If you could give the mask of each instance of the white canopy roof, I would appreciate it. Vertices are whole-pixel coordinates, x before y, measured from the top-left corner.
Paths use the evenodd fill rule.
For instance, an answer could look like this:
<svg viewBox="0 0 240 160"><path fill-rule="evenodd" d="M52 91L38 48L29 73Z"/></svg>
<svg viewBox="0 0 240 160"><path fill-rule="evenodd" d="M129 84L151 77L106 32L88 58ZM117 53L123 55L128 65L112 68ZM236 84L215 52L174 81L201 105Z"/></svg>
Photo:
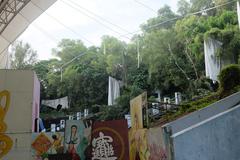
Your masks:
<svg viewBox="0 0 240 160"><path fill-rule="evenodd" d="M46 10L57 0L0 0L0 68L7 68L8 64L8 49L9 45L13 42L20 36L22 32L24 32L29 25Z"/></svg>

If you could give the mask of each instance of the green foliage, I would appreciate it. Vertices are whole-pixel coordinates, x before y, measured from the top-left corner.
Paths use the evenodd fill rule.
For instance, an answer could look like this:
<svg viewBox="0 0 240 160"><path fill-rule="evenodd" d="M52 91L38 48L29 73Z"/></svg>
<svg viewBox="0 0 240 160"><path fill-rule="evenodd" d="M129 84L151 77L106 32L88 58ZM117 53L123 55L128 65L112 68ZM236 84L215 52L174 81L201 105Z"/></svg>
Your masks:
<svg viewBox="0 0 240 160"><path fill-rule="evenodd" d="M42 90L41 94L42 98L57 98L63 96L69 96L71 103L71 111L78 111L87 108L98 111L96 106L101 106L100 112L103 113L98 119L106 120L122 118L125 114L129 112L129 100L144 91L152 93L156 90L161 90L162 94L171 96L176 92L181 92L187 100L198 97L203 97L207 95L211 97L193 104L188 104L179 111L179 115L199 109L213 102L223 96L220 94L216 99L215 95L210 94L212 90L209 80L205 78L204 53L204 39L208 38L212 38L222 42L222 47L218 52L219 57L230 62L238 63L240 51L240 35L236 13L233 9L233 5L229 5L204 13L204 17L201 13L167 22L166 21L189 13L228 2L230 0L180 0L178 3L178 11L179 15L173 12L169 6L165 6L159 9L157 16L150 19L141 26L143 33L139 35L134 35L129 43L124 42L112 36L103 36L101 46L99 47L87 47L79 40L63 39L55 49L53 49L53 54L57 56L60 60L41 61L33 66L42 82ZM124 82L124 86L121 90L121 95L117 100L116 106L106 107L107 101L108 75ZM63 67L63 82L60 81L60 67L65 63L69 64ZM68 62L81 53L86 53L85 55L69 63ZM239 89L235 88L227 93L224 92L223 97ZM138 69L138 59L141 62ZM138 57L138 50L140 55L140 60Z"/></svg>
<svg viewBox="0 0 240 160"><path fill-rule="evenodd" d="M178 13L181 15L185 15L189 13L191 9L191 7L190 3L186 0L179 0L177 4L178 8Z"/></svg>
<svg viewBox="0 0 240 160"><path fill-rule="evenodd" d="M37 52L32 49L29 43L24 43L21 41L17 41L15 42L14 42L12 47L11 54L11 68L16 69L31 69L33 65L37 62Z"/></svg>
<svg viewBox="0 0 240 160"><path fill-rule="evenodd" d="M173 12L170 7L171 6L166 5L164 6L158 10L158 14L157 17L153 18L150 18L147 22L147 23L141 26L144 31L147 32L153 32L159 29L167 29L173 27L175 23L174 21L169 21L168 23L164 23L166 21L170 19L172 19L178 17L178 15ZM162 23L164 24L158 25L156 24L160 24L158 23ZM155 27L150 27L153 26Z"/></svg>
<svg viewBox="0 0 240 160"><path fill-rule="evenodd" d="M227 66L225 68L224 67L220 73L219 77L220 85L224 91L226 90L230 90L239 85L240 85L240 66L238 65L233 65L235 64Z"/></svg>
<svg viewBox="0 0 240 160"><path fill-rule="evenodd" d="M58 48L56 48L52 50L53 54L54 55L60 58L64 62L62 63L69 61L73 58L77 56L82 53L85 53L87 50L86 46L84 46L83 42L79 40L62 39L59 43L57 47Z"/></svg>

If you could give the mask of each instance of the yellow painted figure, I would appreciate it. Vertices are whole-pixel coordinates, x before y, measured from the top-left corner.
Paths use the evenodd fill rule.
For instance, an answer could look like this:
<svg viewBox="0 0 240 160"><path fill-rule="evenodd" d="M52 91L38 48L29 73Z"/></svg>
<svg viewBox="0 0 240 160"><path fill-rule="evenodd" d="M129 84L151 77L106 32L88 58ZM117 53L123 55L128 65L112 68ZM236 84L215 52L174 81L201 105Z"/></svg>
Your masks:
<svg viewBox="0 0 240 160"><path fill-rule="evenodd" d="M56 153L55 154L59 153L63 153L64 148L63 148L62 144L62 140L63 140L62 136L58 133L58 134L52 136L53 141L52 144L52 149L54 149Z"/></svg>
<svg viewBox="0 0 240 160"><path fill-rule="evenodd" d="M4 134L6 132L7 128L7 126L5 122L4 123L4 119L6 115L10 105L10 93L7 91L3 91L1 92L0 93L0 158L1 158L7 154L11 149L13 144L13 140L12 142L11 138Z"/></svg>

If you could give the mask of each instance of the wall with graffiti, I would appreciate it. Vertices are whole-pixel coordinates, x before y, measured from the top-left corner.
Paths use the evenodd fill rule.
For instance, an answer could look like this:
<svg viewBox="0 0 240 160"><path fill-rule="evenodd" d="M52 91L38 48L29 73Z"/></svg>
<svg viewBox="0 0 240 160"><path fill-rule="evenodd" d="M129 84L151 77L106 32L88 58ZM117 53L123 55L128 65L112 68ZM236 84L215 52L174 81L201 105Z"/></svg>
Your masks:
<svg viewBox="0 0 240 160"><path fill-rule="evenodd" d="M38 107L39 101L39 96L40 92L39 87L36 87L39 83L34 72L33 71L13 70L0 70L0 90L1 94L0 101L0 132L1 132L0 154L1 160L22 159L27 160L31 159L31 151L30 153L31 145L31 133L34 126L33 121L33 111L35 113L34 117L38 118L38 108L35 111L35 107Z"/></svg>
<svg viewBox="0 0 240 160"><path fill-rule="evenodd" d="M7 129L7 125L5 121L5 117L7 113L10 106L10 94L9 92L5 90L0 92L0 159L8 153L12 147L13 143L12 139L7 135L5 133Z"/></svg>

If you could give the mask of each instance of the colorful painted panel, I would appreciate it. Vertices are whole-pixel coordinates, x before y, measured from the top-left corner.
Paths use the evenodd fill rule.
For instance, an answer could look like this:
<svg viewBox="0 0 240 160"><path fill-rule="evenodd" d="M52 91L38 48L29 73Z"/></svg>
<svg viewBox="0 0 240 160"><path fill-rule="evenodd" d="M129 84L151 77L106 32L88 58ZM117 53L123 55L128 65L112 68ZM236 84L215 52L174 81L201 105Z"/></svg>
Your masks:
<svg viewBox="0 0 240 160"><path fill-rule="evenodd" d="M62 154L64 151L63 141L64 139L64 133L62 132L58 132L54 133L36 133L32 134L32 154L35 159L39 159L41 157L47 157L47 155L52 154Z"/></svg>
<svg viewBox="0 0 240 160"><path fill-rule="evenodd" d="M130 105L131 119L131 125L133 130L142 129L143 127L143 114L142 110L147 106L147 94L146 92L142 94L135 98L130 101Z"/></svg>
<svg viewBox="0 0 240 160"><path fill-rule="evenodd" d="M132 130L129 131L130 147L130 160L137 160L135 159L142 160L148 160L148 158L150 155L150 154L147 143L147 129L140 129L136 131Z"/></svg>
<svg viewBox="0 0 240 160"><path fill-rule="evenodd" d="M147 137L148 147L150 154L149 160L167 160L167 155L165 143L161 127L156 127L158 128L150 128L147 133Z"/></svg>
<svg viewBox="0 0 240 160"><path fill-rule="evenodd" d="M87 159L86 156L86 150L89 145L90 140L90 136L91 128L85 128L85 127L84 123L80 120L68 120L67 122L66 120L65 137L65 151L71 155L73 159L74 160L83 160Z"/></svg>
<svg viewBox="0 0 240 160"><path fill-rule="evenodd" d="M115 121L96 122L93 124L92 137L92 160L129 160L129 153L128 132L128 128L127 121L125 120L113 120Z"/></svg>

